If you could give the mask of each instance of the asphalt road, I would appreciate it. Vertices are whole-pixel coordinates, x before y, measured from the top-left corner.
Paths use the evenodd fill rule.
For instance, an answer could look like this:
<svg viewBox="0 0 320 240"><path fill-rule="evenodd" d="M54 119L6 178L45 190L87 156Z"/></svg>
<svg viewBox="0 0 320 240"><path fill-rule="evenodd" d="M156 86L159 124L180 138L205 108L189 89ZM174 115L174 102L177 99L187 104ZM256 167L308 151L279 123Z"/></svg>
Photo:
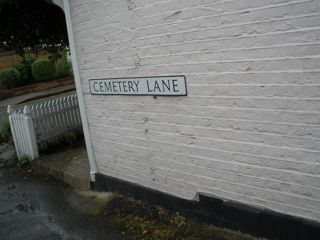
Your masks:
<svg viewBox="0 0 320 240"><path fill-rule="evenodd" d="M93 204L91 199L80 195L72 189L64 184L53 179L44 176L25 173L18 169L13 168L9 169L0 169L0 239L3 240L65 240L87 239L94 240L98 239L115 240L124 239L121 233L113 225L109 223L107 216L94 216L88 212L89 206Z"/></svg>

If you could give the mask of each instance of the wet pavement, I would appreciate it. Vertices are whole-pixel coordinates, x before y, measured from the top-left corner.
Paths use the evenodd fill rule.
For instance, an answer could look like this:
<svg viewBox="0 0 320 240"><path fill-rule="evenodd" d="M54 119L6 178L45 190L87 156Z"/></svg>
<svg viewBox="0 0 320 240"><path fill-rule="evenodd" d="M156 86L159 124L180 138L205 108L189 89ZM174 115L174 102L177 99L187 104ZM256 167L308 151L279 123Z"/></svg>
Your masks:
<svg viewBox="0 0 320 240"><path fill-rule="evenodd" d="M93 212L97 213L97 209L98 204L93 193L87 194L81 194L65 184L54 179L46 176L23 172L19 169L13 168L0 169L0 240L57 240L64 239L68 240L83 239L93 240L97 239L116 240L124 239L121 233L115 226L108 222L108 216L100 215L94 215Z"/></svg>

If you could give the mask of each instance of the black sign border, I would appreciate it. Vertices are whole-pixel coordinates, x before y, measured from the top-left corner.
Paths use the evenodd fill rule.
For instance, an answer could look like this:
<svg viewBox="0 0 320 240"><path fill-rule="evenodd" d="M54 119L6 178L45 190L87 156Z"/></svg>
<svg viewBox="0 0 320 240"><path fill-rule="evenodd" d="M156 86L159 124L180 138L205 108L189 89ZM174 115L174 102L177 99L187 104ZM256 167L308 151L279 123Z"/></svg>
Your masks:
<svg viewBox="0 0 320 240"><path fill-rule="evenodd" d="M108 96L106 95L117 96L153 96L162 97L160 96L172 97L187 96L188 94L187 87L186 76L184 75L169 75L165 76L156 76L138 77L127 77L109 78L99 78L89 79L89 84L90 94L93 95ZM183 77L185 85L185 94L181 95L172 95L164 94L160 95L154 94L112 94L100 94L92 93L91 85L90 82L92 81L101 80L105 80L112 81L110 80L128 79L132 79L151 78L164 78L167 77Z"/></svg>

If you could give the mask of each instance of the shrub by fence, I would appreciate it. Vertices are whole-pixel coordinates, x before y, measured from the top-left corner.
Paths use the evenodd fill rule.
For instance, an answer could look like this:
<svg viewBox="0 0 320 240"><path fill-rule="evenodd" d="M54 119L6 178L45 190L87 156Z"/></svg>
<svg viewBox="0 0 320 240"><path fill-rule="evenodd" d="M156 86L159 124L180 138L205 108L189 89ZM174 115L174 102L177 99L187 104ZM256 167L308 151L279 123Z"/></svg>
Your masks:
<svg viewBox="0 0 320 240"><path fill-rule="evenodd" d="M72 72L72 66L71 61L66 58L68 57L63 57L59 59L58 59L55 65L56 69L56 76L59 77L69 76Z"/></svg>
<svg viewBox="0 0 320 240"><path fill-rule="evenodd" d="M63 56L55 61L47 59L37 59L32 56L27 56L19 63L14 64L6 68L0 69L0 89L8 89L21 86L30 84L31 83L47 81L67 76L72 75L72 65L70 61L67 56Z"/></svg>
<svg viewBox="0 0 320 240"><path fill-rule="evenodd" d="M4 69L0 71L0 89L6 89L11 88L17 85L21 76L18 70L12 67L10 68Z"/></svg>
<svg viewBox="0 0 320 240"><path fill-rule="evenodd" d="M64 97L61 97L47 101L42 102L31 106L26 105L22 108L14 109L9 104L8 108L9 120L12 134L17 154L19 159L26 157L33 160L39 156L39 149L45 148L47 144L53 141L56 141L66 133L75 129L81 128L81 121L77 98L76 94L72 94Z"/></svg>
<svg viewBox="0 0 320 240"><path fill-rule="evenodd" d="M51 61L47 60L44 60L40 59L42 60L37 60L33 62L31 66L32 74L33 78L37 81L39 82L42 81L47 81L55 78L56 74L55 71L55 67L53 63Z"/></svg>
<svg viewBox="0 0 320 240"><path fill-rule="evenodd" d="M20 64L16 64L12 66L13 68L17 69L20 74L20 82L16 85L23 85L27 82L28 78L28 71L26 65L22 63L18 63Z"/></svg>

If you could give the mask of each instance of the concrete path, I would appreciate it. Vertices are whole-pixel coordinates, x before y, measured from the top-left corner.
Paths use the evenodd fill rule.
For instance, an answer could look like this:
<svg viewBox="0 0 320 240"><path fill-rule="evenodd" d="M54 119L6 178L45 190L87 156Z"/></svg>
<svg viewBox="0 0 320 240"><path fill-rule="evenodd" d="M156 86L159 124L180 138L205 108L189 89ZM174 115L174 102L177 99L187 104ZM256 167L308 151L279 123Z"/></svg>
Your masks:
<svg viewBox="0 0 320 240"><path fill-rule="evenodd" d="M71 148L66 150L58 151L53 153L41 155L39 159L32 161L32 167L36 172L46 174L58 178L62 180L73 187L77 189L88 190L90 189L90 173L89 162L86 150L84 145L83 147Z"/></svg>
<svg viewBox="0 0 320 240"><path fill-rule="evenodd" d="M69 84L71 85L67 85L48 89L32 93L21 95L6 99L0 101L0 111L1 113L5 112L8 105L17 105L23 102L33 101L37 101L36 98L44 98L49 96L63 93L67 91L71 91L76 89L74 84Z"/></svg>
<svg viewBox="0 0 320 240"><path fill-rule="evenodd" d="M44 176L25 173L18 169L12 168L10 169L0 169L0 239L7 240L58 240L62 239L69 240L96 240L100 239L113 240L124 240L122 234L109 222L107 216L96 216L92 214L97 211L97 207L102 207L101 203L101 199L107 199L109 196L99 195L100 200L97 202L97 196L90 194L83 194L75 191L61 182L55 180Z"/></svg>

